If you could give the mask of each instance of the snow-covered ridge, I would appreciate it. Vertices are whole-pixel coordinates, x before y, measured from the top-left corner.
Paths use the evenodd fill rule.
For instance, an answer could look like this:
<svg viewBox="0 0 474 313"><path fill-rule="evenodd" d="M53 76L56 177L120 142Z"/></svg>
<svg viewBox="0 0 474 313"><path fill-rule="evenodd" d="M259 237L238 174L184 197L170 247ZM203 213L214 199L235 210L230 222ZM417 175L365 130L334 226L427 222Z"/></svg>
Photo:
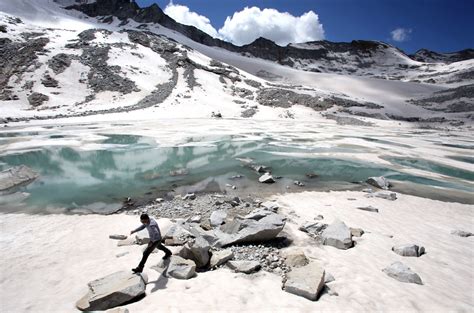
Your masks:
<svg viewBox="0 0 474 313"><path fill-rule="evenodd" d="M399 81L407 79L395 78L388 80L379 72L382 63L389 72L393 62L403 63L403 68L428 66L447 67L452 75L472 66L472 60L446 64L424 64L412 60L399 50L383 43L358 41L337 45L327 42L299 44L298 51L335 51L325 66L331 66L332 62L345 62L342 72L317 73L314 63L303 64L301 59L290 60L292 65L260 58L251 53L242 53L200 43L177 31L156 23L140 23L131 19L106 16L91 17L74 10L66 10L61 6L71 4L70 0L58 0L58 3L45 0L21 0L15 4L0 2L1 49L0 111L3 122L71 116L86 116L94 114L140 112L145 118L162 117L209 117L220 112L224 117L243 118L307 118L321 117L318 111L331 114L337 111L367 117L381 118L418 116L418 120L445 118L445 112L429 110L407 100L430 96L434 92L446 90L446 86ZM261 39L245 48L258 54L258 49L273 46L267 39ZM426 79L441 79L438 71L431 70ZM450 112L450 118L464 118L467 112ZM469 78L459 80L458 85L466 84ZM356 67L360 64L373 64L367 67ZM378 63L376 72L370 67ZM349 69L354 66L359 69L354 72ZM121 3L128 0L112 0ZM285 49L298 49L290 46Z"/></svg>

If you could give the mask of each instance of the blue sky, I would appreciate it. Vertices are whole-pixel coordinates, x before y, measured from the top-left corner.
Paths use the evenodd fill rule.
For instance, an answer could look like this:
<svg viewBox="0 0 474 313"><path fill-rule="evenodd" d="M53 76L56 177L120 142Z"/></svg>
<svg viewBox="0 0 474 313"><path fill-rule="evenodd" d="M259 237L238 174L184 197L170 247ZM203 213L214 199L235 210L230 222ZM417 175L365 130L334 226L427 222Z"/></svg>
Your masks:
<svg viewBox="0 0 474 313"><path fill-rule="evenodd" d="M332 41L350 41L354 39L380 40L394 45L411 54L421 48L425 48L441 52L449 52L469 48L474 48L474 0L291 0L175 0L172 4L188 7L189 11L208 18L212 26L223 39L239 44L246 40L248 41L252 31L256 31L259 26L268 26L264 15L261 11L253 12L254 23L251 31L243 31L236 18L234 23L220 32L228 16L232 17L234 13L242 11L246 7L271 8L281 12L286 12L295 17L277 27L280 34L275 35L285 44L288 38L282 35L281 31L291 34L301 34L302 28L306 33L299 39L308 38L324 39ZM163 9L169 4L169 0L137 0L138 4L143 7L155 2ZM300 16L311 10L318 16L307 16L297 29L292 28L292 24L297 24ZM267 37L271 36L274 27L259 34ZM238 17L245 22L247 17L242 14ZM280 18L274 11L273 20ZM319 22L321 29L315 27ZM287 32L284 27L290 27Z"/></svg>

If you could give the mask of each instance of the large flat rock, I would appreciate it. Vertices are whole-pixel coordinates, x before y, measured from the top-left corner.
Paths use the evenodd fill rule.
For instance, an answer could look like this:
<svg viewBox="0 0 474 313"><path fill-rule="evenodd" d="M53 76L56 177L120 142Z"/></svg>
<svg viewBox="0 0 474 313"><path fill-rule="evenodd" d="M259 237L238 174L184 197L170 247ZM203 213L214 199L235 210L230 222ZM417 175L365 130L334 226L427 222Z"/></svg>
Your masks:
<svg viewBox="0 0 474 313"><path fill-rule="evenodd" d="M287 273L287 280L284 284L284 289L285 291L308 299L313 301L317 300L319 295L323 288L325 283L325 271L319 263L315 262L311 262L305 266L292 268L291 272Z"/></svg>
<svg viewBox="0 0 474 313"><path fill-rule="evenodd" d="M106 310L123 304L144 294L148 277L144 274L135 274L130 271L121 271L106 276L88 283L89 290L87 294L76 303L77 308L83 311Z"/></svg>
<svg viewBox="0 0 474 313"><path fill-rule="evenodd" d="M244 219L238 220L234 219L233 223L235 226L230 231L226 232L216 229L214 233L218 239L214 245L217 247L222 247L238 243L261 242L274 239L282 230L285 224L284 217L278 214L273 213L258 220L248 219Z"/></svg>

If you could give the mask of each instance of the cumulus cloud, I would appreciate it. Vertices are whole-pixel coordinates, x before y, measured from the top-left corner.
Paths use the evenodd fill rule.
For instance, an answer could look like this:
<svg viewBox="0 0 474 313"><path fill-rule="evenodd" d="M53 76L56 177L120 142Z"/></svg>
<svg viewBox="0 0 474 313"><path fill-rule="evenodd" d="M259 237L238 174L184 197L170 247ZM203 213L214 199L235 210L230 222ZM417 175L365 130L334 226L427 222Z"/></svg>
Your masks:
<svg viewBox="0 0 474 313"><path fill-rule="evenodd" d="M171 1L164 9L164 13L171 17L176 21L182 24L195 26L195 27L212 36L213 37L219 37L219 36L215 28L211 25L210 20L206 17L198 14L198 13L190 11L188 7L183 5L175 4Z"/></svg>
<svg viewBox="0 0 474 313"><path fill-rule="evenodd" d="M239 45L247 44L259 37L263 37L274 41L280 45L285 45L289 43L294 43L320 40L324 39L324 30L317 14L312 11L309 11L298 17L285 12L280 12L274 9L261 9L257 7L247 7L240 11L234 13L232 17L227 17L223 27L219 30L219 34L225 39Z"/></svg>
<svg viewBox="0 0 474 313"><path fill-rule="evenodd" d="M409 39L409 35L412 33L412 29L400 28L396 28L395 30L391 31L392 40L399 42L407 41Z"/></svg>
<svg viewBox="0 0 474 313"><path fill-rule="evenodd" d="M285 45L289 43L295 43L319 40L324 39L324 30L317 14L312 11L308 11L300 16L294 16L289 13L284 12L280 12L274 9L261 9L257 7L246 7L242 10L234 13L232 17L228 16L222 28L217 31L211 24L210 20L206 17L190 10L187 6L175 4L171 0L164 10L166 14L178 22L187 25L191 25L214 37L226 40L238 45L249 44L259 37L263 37L274 41L280 45Z"/></svg>

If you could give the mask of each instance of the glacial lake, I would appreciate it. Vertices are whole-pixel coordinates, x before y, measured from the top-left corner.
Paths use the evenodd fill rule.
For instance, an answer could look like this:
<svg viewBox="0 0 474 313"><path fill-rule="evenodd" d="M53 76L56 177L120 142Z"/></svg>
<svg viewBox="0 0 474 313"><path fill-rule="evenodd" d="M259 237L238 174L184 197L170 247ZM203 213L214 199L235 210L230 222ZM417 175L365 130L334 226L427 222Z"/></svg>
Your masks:
<svg viewBox="0 0 474 313"><path fill-rule="evenodd" d="M367 186L361 183L371 176L384 176L394 183L394 191L447 201L473 203L474 179L473 151L474 141L467 133L448 133L440 135L438 131L407 129L384 129L373 127L355 127L327 124L317 125L301 122L222 120L164 120L158 121L67 125L43 125L0 129L0 171L23 163L41 174L39 178L29 185L19 188L13 193L0 195L0 210L4 212L30 212L34 213L57 212L105 212L120 206L126 198L136 199L157 197L172 191L176 194L209 191L245 196L249 194L263 196L270 194L308 190L361 190ZM270 168L273 175L278 178L274 184L260 184L257 179L263 174L255 171L250 165L261 165ZM294 181L301 181L305 187L295 186Z"/></svg>

